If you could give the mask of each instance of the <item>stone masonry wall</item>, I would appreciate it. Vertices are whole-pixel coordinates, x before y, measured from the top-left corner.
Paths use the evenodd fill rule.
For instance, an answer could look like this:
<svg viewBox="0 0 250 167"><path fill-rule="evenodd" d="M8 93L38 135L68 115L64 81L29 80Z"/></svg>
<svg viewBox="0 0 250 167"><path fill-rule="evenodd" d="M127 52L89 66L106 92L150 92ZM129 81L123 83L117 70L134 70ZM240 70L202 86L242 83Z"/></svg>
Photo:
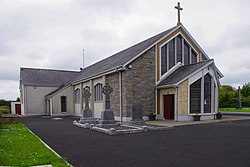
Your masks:
<svg viewBox="0 0 250 167"><path fill-rule="evenodd" d="M155 112L155 47L153 47L150 49L138 58L131 63L132 67L130 70L129 67L126 71L122 72L122 88L123 110L123 116L128 117L130 117L132 112L132 105L136 103L140 103L143 105L144 115L146 115L150 112Z"/></svg>
<svg viewBox="0 0 250 167"><path fill-rule="evenodd" d="M113 73L115 74L107 75L105 81L106 83L110 83L110 85L113 89L113 91L110 96L111 108L111 109L114 113L115 116L120 116L120 97L119 80L119 73Z"/></svg>
<svg viewBox="0 0 250 167"><path fill-rule="evenodd" d="M179 115L184 116L182 115L187 115L188 113L188 80L185 80L185 81L181 83L179 88L180 93L179 97L180 95L179 99L180 97L179 101L180 105L179 103Z"/></svg>

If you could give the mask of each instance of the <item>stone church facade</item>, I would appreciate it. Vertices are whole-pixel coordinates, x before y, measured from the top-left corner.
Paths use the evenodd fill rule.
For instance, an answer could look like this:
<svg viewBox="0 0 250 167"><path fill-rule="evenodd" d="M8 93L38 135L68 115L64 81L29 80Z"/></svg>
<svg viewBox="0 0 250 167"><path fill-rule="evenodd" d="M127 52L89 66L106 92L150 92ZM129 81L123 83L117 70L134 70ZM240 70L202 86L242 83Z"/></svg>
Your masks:
<svg viewBox="0 0 250 167"><path fill-rule="evenodd" d="M104 97L101 91L105 83L109 83L114 90L110 96L111 108L115 115L115 119L121 121L131 121L132 105L139 103L143 105L144 115L144 119L147 119L147 115L152 112L156 114L158 119L168 119L181 121L186 120L192 120L192 115L197 113L201 115L201 119L213 119L214 114L218 112L218 92L220 84L219 79L224 77L215 65L214 60L209 58L204 51L181 23L178 25L154 36L111 56L83 69L79 72L65 71L58 71L57 78L51 76L50 70L21 68L20 77L20 85L22 108L22 115L29 115L35 114L42 115L76 115L81 116L84 106L82 94L84 88L88 87L91 94L89 107L93 110L94 117L99 118L104 107ZM46 89L39 93L34 94L40 87ZM33 112L28 109L28 105L32 105ZM38 112L35 111L36 107L42 107ZM39 97L37 103L33 97ZM29 98L33 99L33 103L31 103ZM35 70L34 74L30 72ZM56 78L58 83L54 82ZM58 77L59 73L61 77Z"/></svg>

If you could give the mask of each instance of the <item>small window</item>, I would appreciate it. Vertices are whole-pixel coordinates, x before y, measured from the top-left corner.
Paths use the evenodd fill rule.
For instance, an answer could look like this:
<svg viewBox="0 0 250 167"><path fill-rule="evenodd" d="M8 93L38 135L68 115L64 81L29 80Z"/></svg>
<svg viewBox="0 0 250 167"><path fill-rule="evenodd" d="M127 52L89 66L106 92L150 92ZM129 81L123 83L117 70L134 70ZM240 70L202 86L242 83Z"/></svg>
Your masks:
<svg viewBox="0 0 250 167"><path fill-rule="evenodd" d="M186 41L184 43L184 65L190 64L190 47Z"/></svg>
<svg viewBox="0 0 250 167"><path fill-rule="evenodd" d="M67 112L66 109L66 96L61 96L61 112Z"/></svg>
<svg viewBox="0 0 250 167"><path fill-rule="evenodd" d="M80 102L80 89L78 87L75 91L75 103L79 104Z"/></svg>
<svg viewBox="0 0 250 167"><path fill-rule="evenodd" d="M167 44L161 47L161 75L162 75L167 72L168 68L167 70L167 62L168 64L167 59L167 52L168 52L167 48Z"/></svg>
<svg viewBox="0 0 250 167"><path fill-rule="evenodd" d="M98 84L94 86L95 94L95 101L102 101L103 99L102 88L102 84L98 83Z"/></svg>
<svg viewBox="0 0 250 167"><path fill-rule="evenodd" d="M171 69L175 64L175 39L172 39L169 43L169 69Z"/></svg>
<svg viewBox="0 0 250 167"><path fill-rule="evenodd" d="M181 35L178 35L176 38L176 48L177 46L176 50L177 54L176 52L177 59L177 62L175 63L180 62L182 63L182 39Z"/></svg>
<svg viewBox="0 0 250 167"><path fill-rule="evenodd" d="M192 64L197 62L197 55L193 49L191 51L191 60L192 62L191 61Z"/></svg>
<svg viewBox="0 0 250 167"><path fill-rule="evenodd" d="M204 113L211 113L211 76L208 74L207 73L204 77Z"/></svg>

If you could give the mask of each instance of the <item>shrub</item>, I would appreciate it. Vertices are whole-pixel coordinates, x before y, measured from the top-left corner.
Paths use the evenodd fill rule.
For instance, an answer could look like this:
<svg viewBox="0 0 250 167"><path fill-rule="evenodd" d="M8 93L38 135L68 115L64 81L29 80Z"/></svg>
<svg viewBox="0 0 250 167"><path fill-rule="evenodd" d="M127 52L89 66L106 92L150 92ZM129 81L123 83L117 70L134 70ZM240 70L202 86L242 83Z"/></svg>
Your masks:
<svg viewBox="0 0 250 167"><path fill-rule="evenodd" d="M11 105L11 102L10 101L2 100L1 98L0 102L0 106L8 106L10 109Z"/></svg>
<svg viewBox="0 0 250 167"><path fill-rule="evenodd" d="M242 99L242 107L250 107L250 96L247 97Z"/></svg>
<svg viewBox="0 0 250 167"><path fill-rule="evenodd" d="M2 114L9 114L10 113L10 109L9 106L0 106L0 117L2 117Z"/></svg>

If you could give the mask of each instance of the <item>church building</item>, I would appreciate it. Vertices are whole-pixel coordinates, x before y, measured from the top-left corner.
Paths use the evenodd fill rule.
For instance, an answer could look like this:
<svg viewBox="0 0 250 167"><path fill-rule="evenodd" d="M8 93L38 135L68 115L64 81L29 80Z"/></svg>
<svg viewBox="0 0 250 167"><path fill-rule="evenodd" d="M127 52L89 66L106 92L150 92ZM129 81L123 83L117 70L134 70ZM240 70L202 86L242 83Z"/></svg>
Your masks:
<svg viewBox="0 0 250 167"><path fill-rule="evenodd" d="M157 119L167 119L179 121L193 120L193 114L201 114L201 119L213 119L218 110L218 99L220 83L219 79L223 77L223 75L216 66L214 60L210 58L191 35L180 21L180 16L178 13L178 21L177 25L173 27L106 58L77 72L73 71L52 70L46 69L20 68L20 86L22 115L72 115L81 116L84 108L83 89L88 88L91 94L89 101L89 106L93 112L94 118L100 118L104 107L104 96L102 92L102 88L107 82L114 89L110 96L110 104L116 120L121 121L127 121L131 120L132 110L132 106L139 103L143 106L144 116L144 120L148 119L148 114L153 113L157 114ZM179 14L181 9L178 3L177 9Z"/></svg>

